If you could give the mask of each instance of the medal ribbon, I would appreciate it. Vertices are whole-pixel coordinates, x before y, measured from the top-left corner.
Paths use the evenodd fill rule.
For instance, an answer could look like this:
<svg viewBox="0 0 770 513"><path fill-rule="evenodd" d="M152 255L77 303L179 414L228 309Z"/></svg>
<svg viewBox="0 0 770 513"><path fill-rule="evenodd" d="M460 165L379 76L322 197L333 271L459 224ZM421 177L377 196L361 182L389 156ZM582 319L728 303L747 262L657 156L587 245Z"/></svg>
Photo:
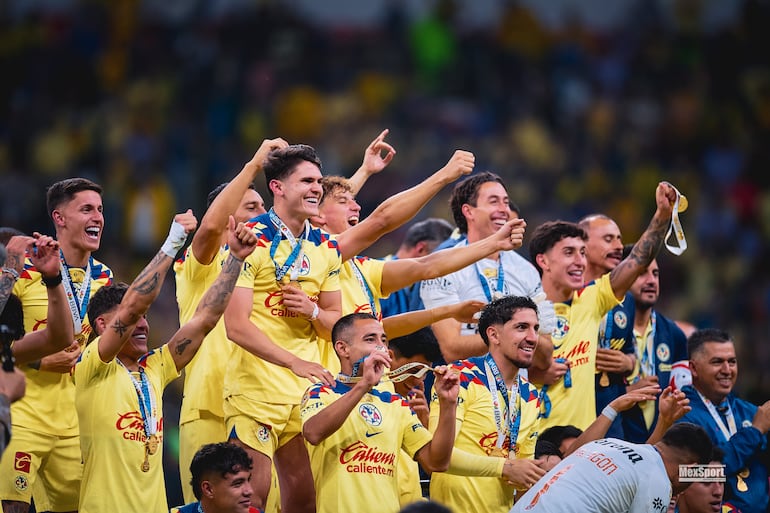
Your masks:
<svg viewBox="0 0 770 513"><path fill-rule="evenodd" d="M647 338L646 343L644 348L638 356L640 360L640 372L639 377L655 375L655 363L654 340L656 329L656 313L653 309L651 316L651 329Z"/></svg>
<svg viewBox="0 0 770 513"><path fill-rule="evenodd" d="M365 292L372 314L379 319L381 319L381 312L377 311L375 300L372 291L364 277L362 271L359 267L355 257L349 261L352 269L361 289Z"/></svg>
<svg viewBox="0 0 770 513"><path fill-rule="evenodd" d="M120 360L116 358L119 364L127 371L136 392L139 404L140 413L143 421L145 434L148 438L157 433L157 404L147 376L144 370L140 365L139 369L140 381L135 378L131 371L126 368Z"/></svg>
<svg viewBox="0 0 770 513"><path fill-rule="evenodd" d="M60 249L60 256L62 276L62 281L67 297L68 304L73 322L74 334L77 335L81 333L83 320L86 316L88 304L90 298L92 263L93 258L89 257L87 266L86 266L84 279L76 293L75 287L70 274L69 267L66 262L62 251Z"/></svg>
<svg viewBox="0 0 770 513"><path fill-rule="evenodd" d="M612 310L606 314L606 321L604 324L604 330L600 330L599 337L599 347L603 349L611 349L611 343L613 327L614 323Z"/></svg>
<svg viewBox="0 0 770 513"><path fill-rule="evenodd" d="M720 430L726 442L729 441L732 435L734 435L737 431L737 427L733 413L729 401L727 404L727 410L726 412L727 426L713 403L696 390L696 391Z"/></svg>
<svg viewBox="0 0 770 513"><path fill-rule="evenodd" d="M687 202L686 198L682 199L682 195L674 186L670 184L676 193L676 198L672 212L672 219L667 233L664 239L665 247L673 254L678 256L682 254L688 247L683 229L679 217L680 207L683 212L687 206ZM668 242L673 232L674 233L675 237L674 242L677 244L675 245Z"/></svg>
<svg viewBox="0 0 770 513"><path fill-rule="evenodd" d="M302 235L297 239L282 220L278 217L272 207L268 213L271 221L278 230L280 234L275 236L271 242L270 250L269 254L274 264L275 268L276 281L281 282L286 274L291 270L290 277L292 281L296 280L299 274L299 266L294 264L299 260L300 266L302 261L303 252L301 243L303 236L306 237L309 231L308 221L306 220ZM278 247L282 238L286 238L291 246L292 250L285 263L280 267L276 261L275 257Z"/></svg>
<svg viewBox="0 0 770 513"><path fill-rule="evenodd" d="M411 377L415 377L419 379L423 377L429 372L435 370L431 366L418 362L410 362L384 374L385 379L382 379L381 382L389 381L395 383L401 382ZM337 380L346 384L359 382L362 378L356 375L360 366L367 357L364 357L354 363L351 377L342 373L338 373Z"/></svg>
<svg viewBox="0 0 770 513"><path fill-rule="evenodd" d="M541 406L541 410L537 418L549 418L552 407L552 403L547 393L548 385L544 384L540 392L538 399ZM569 366L563 377L565 388L572 388L571 369ZM565 358L559 357L554 359L555 362L565 364L568 360Z"/></svg>
<svg viewBox="0 0 770 513"><path fill-rule="evenodd" d="M486 373L493 406L498 435L496 447L503 448L506 437L509 437L509 447L511 451L515 445L518 435L521 418L520 411L520 381L518 373L509 397L508 390L497 365L489 352L484 359ZM498 392L498 388L505 399L505 407L501 409ZM505 418L505 425L502 423Z"/></svg>
<svg viewBox="0 0 770 513"><path fill-rule="evenodd" d="M477 261L474 265L474 268L488 302L498 299L498 295L504 294L504 271L502 259L502 254L498 253L498 266L496 286L494 291L490 290L488 279L482 274Z"/></svg>

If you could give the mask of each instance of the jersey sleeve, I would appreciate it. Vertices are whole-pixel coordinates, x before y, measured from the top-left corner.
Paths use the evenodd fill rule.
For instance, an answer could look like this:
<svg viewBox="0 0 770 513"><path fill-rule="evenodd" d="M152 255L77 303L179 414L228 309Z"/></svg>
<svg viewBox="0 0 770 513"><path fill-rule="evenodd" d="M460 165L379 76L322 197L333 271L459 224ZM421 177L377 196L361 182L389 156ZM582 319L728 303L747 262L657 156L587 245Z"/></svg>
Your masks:
<svg viewBox="0 0 770 513"><path fill-rule="evenodd" d="M403 439L402 444L402 449L413 459L418 451L430 442L432 438L430 431L422 425L417 416L409 407L407 401L402 401L400 410L402 418Z"/></svg>

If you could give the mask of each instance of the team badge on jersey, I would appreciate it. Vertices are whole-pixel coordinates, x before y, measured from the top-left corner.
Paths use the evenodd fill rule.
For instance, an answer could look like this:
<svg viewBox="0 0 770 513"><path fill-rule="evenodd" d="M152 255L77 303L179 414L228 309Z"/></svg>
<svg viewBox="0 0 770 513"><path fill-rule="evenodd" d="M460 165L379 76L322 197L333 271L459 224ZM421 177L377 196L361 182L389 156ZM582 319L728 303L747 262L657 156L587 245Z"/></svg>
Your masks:
<svg viewBox="0 0 770 513"><path fill-rule="evenodd" d="M25 476L19 475L15 478L15 479L14 483L17 490L22 491L22 492L28 489L28 480Z"/></svg>
<svg viewBox="0 0 770 513"><path fill-rule="evenodd" d="M666 343L662 343L658 345L656 351L656 355L659 360L664 361L668 361L671 356L671 352L669 347Z"/></svg>
<svg viewBox="0 0 770 513"><path fill-rule="evenodd" d="M613 317L613 320L616 326L621 330L626 328L628 320L625 312L621 311L616 311Z"/></svg>
<svg viewBox="0 0 770 513"><path fill-rule="evenodd" d="M382 417L381 413L378 408L374 405L370 403L363 403L359 408L359 413L366 423L372 426L377 426L381 425L382 421Z"/></svg>
<svg viewBox="0 0 770 513"><path fill-rule="evenodd" d="M568 320L565 316L557 315L556 320L556 326L552 334L552 339L560 341L566 336L570 328L569 327Z"/></svg>
<svg viewBox="0 0 770 513"><path fill-rule="evenodd" d="M300 264L299 273L297 273L301 276L308 276L310 273L310 261L306 254L305 256L303 253L302 258L302 260Z"/></svg>
<svg viewBox="0 0 770 513"><path fill-rule="evenodd" d="M267 443L269 439L269 432L267 427L263 425L260 424L258 428L257 429L256 435L258 440L263 443Z"/></svg>

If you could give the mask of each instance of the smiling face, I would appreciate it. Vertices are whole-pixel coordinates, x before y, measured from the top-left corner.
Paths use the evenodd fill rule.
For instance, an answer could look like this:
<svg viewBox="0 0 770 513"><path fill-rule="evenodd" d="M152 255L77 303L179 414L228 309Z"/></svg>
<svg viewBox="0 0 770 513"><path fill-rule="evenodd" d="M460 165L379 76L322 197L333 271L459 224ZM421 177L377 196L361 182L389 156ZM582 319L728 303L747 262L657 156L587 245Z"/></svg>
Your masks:
<svg viewBox="0 0 770 513"><path fill-rule="evenodd" d="M737 379L738 370L735 350L733 342L706 342L690 356L690 366L692 374L693 384L698 391L715 404L719 404L732 390Z"/></svg>
<svg viewBox="0 0 770 513"><path fill-rule="evenodd" d="M74 194L71 200L61 204L52 213L52 218L56 226L57 239L64 246L71 247L80 251L90 253L99 249L101 236L103 231L104 223L102 199L98 192L90 190L84 190Z"/></svg>
<svg viewBox="0 0 770 513"><path fill-rule="evenodd" d="M233 473L225 473L224 475L212 474L206 479L201 482L202 502L207 506L205 511L236 513L248 513L253 492L250 482L251 471L243 470Z"/></svg>
<svg viewBox="0 0 770 513"><path fill-rule="evenodd" d="M588 266L593 268L598 277L611 271L619 264L622 259L622 252L623 248L620 231L616 223L610 219L600 217L596 217L589 222L585 227L588 238L586 242L586 254Z"/></svg>
<svg viewBox="0 0 770 513"><path fill-rule="evenodd" d="M503 359L518 368L527 368L531 366L534 353L538 340L537 331L539 327L537 313L530 308L519 308L513 314L512 319L502 324L492 324L486 330L489 342L490 352L497 363L501 364Z"/></svg>
<svg viewBox="0 0 770 513"><path fill-rule="evenodd" d="M479 188L475 206L468 204L463 205L462 210L468 225L468 241L473 242L482 239L494 233L509 220L517 218L517 214L511 210L508 195L503 186L499 182L491 181L482 184Z"/></svg>
<svg viewBox="0 0 770 513"><path fill-rule="evenodd" d="M285 179L281 180L273 179L269 185L275 197L275 207L281 218L287 221L284 217L295 219L303 222L313 216L319 215L319 206L323 192L321 184L322 175L318 166L308 161L301 161Z"/></svg>
<svg viewBox="0 0 770 513"><path fill-rule="evenodd" d="M644 309L653 307L657 301L659 294L659 268L656 260L653 260L647 268L644 273L637 277L630 290L638 306Z"/></svg>
<svg viewBox="0 0 770 513"><path fill-rule="evenodd" d="M340 187L336 187L324 197L319 210L324 229L332 234L338 234L342 233L359 222L361 207L356 201L352 192L344 189Z"/></svg>
<svg viewBox="0 0 770 513"><path fill-rule="evenodd" d="M335 348L340 358L342 371L347 374L351 373L353 364L360 361L375 351L383 351L387 352L388 346L388 341L383 328L382 324L373 318L370 319L356 319L346 335L347 340L343 341L341 340L335 341ZM359 373L363 372L361 367Z"/></svg>
<svg viewBox="0 0 770 513"><path fill-rule="evenodd" d="M580 237L565 237L554 244L547 252L537 255L537 262L543 272L542 277L543 287L549 290L558 291L561 297L553 300L566 300L576 290L580 289L584 284L584 274L586 267L586 244Z"/></svg>

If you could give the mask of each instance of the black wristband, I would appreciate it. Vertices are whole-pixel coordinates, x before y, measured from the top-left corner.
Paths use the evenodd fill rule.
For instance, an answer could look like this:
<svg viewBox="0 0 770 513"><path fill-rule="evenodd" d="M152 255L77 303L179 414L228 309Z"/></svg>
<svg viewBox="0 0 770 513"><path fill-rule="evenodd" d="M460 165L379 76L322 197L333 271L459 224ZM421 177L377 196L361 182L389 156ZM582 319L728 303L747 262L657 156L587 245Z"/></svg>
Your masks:
<svg viewBox="0 0 770 513"><path fill-rule="evenodd" d="M56 277L49 278L42 276L41 280L44 285L48 288L54 288L61 284L63 279L60 271Z"/></svg>

